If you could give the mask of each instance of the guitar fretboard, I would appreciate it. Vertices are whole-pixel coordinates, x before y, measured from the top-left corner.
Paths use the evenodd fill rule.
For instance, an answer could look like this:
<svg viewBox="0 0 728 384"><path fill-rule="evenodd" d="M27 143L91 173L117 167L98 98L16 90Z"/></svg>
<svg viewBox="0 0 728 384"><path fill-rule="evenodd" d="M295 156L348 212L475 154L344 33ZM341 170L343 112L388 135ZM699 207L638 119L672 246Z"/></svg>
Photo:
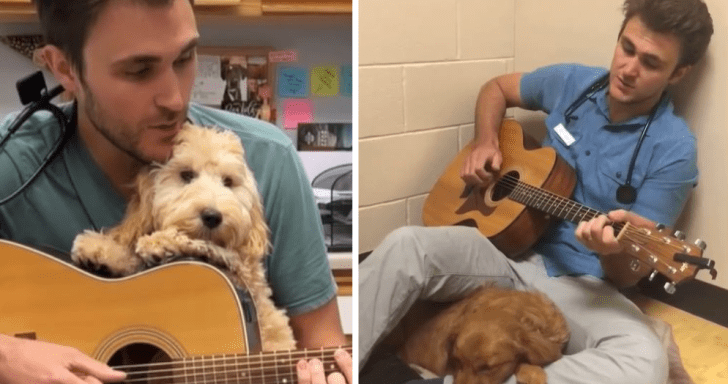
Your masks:
<svg viewBox="0 0 728 384"><path fill-rule="evenodd" d="M241 354L202 356L161 363L155 363L131 366L114 367L127 372L127 383L154 382L196 384L225 384L229 383L244 384L292 384L297 382L296 367L299 360L319 359L323 364L325 375L339 370L333 356L337 348L324 348L316 350L303 350L264 352L257 354ZM350 353L352 347L340 347Z"/></svg>
<svg viewBox="0 0 728 384"><path fill-rule="evenodd" d="M588 207L582 204L520 181L512 175L504 175L498 182L498 187L502 188L506 190L510 190L508 197L517 202L563 220L567 220L576 223L590 220L605 213ZM619 232L624 225L618 222L615 226L615 231Z"/></svg>

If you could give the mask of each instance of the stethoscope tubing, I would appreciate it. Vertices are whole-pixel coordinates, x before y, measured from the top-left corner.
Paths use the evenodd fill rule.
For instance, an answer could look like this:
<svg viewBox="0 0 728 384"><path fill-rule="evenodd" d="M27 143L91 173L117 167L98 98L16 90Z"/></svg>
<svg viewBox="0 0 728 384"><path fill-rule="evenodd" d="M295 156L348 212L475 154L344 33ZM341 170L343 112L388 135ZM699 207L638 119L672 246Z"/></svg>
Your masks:
<svg viewBox="0 0 728 384"><path fill-rule="evenodd" d="M617 189L617 201L624 204L628 204L633 203L636 199L636 190L631 184L633 171L636 164L636 160L647 132L665 96L664 92L657 103L652 109L644 125L636 146L633 152L626 177L626 182ZM596 93L608 86L609 82L609 72L596 81L588 88L565 110L564 115L565 123L568 124L572 120L577 119L573 114L587 99L591 99Z"/></svg>
<svg viewBox="0 0 728 384"><path fill-rule="evenodd" d="M0 142L0 151L12 135L35 113L42 110L46 110L52 113L57 120L61 129L61 134L54 145L54 148L46 155L41 164L36 170L21 186L8 196L0 200L0 206L6 204L25 190L40 174L50 163L54 157L58 154L70 136L67 119L62 110L50 102L51 99L63 92L63 86L58 86L42 96L41 99L28 105L15 119L8 130L7 134Z"/></svg>

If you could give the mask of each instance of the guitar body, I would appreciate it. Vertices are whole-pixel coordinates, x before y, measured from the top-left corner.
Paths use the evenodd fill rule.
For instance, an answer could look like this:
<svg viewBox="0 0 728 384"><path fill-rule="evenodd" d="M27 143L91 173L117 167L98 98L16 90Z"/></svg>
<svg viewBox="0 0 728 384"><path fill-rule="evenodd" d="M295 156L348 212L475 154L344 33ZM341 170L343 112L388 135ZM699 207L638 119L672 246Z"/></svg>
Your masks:
<svg viewBox="0 0 728 384"><path fill-rule="evenodd" d="M325 375L339 370L333 355L339 347L261 352L253 305L241 307L236 290L224 274L213 267L200 262L189 261L166 264L125 278L107 279L97 277L32 248L0 239L0 333L74 347L85 354L127 373L127 382L160 384L165 383L208 383L289 384L296 381L296 364L299 360L316 358L323 362ZM340 346L350 353L352 346Z"/></svg>
<svg viewBox="0 0 728 384"><path fill-rule="evenodd" d="M72 346L101 361L109 362L114 354L128 346L136 344L151 345L169 358L176 359L210 354L248 352L245 320L235 289L223 274L214 268L198 262L172 263L122 279L107 279L99 278L28 247L0 240L0 333Z"/></svg>
<svg viewBox="0 0 728 384"><path fill-rule="evenodd" d="M423 209L423 220L426 226L462 225L475 227L484 235L501 251L509 257L515 257L533 246L545 231L551 220L547 214L506 198L507 193L496 188L496 183L480 188L470 188L460 177L460 170L465 160L472 150L472 142L463 148L438 180L426 200ZM538 144L531 138L524 135L519 124L513 120L504 120L499 135L499 140L503 161L500 172L495 176L496 180L505 176L514 177L523 182L543 189L563 197L570 197L577 181L573 169L550 148L538 148Z"/></svg>

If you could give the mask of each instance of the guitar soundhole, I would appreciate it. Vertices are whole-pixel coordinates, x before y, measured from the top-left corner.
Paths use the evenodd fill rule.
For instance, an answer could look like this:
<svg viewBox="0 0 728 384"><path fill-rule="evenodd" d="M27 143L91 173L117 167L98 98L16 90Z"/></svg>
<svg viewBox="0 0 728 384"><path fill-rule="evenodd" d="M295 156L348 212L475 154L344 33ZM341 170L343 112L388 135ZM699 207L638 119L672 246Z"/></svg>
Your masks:
<svg viewBox="0 0 728 384"><path fill-rule="evenodd" d="M127 379L124 383L146 383L150 384L175 383L174 378L173 371L171 364L172 359L160 349L152 345L139 343L135 343L122 348L113 355L107 364L113 368L117 368L127 373Z"/></svg>
<svg viewBox="0 0 728 384"><path fill-rule="evenodd" d="M493 187L491 197L492 201L499 201L509 196L514 189L517 185L520 178L519 172L515 171L510 171L499 179Z"/></svg>

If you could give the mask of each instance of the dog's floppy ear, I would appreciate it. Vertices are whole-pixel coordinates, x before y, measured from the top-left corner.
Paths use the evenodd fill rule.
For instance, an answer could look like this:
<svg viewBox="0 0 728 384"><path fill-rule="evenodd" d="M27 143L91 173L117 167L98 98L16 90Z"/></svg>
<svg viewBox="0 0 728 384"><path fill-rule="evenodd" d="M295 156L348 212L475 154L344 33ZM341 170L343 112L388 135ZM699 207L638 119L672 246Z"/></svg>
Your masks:
<svg viewBox="0 0 728 384"><path fill-rule="evenodd" d="M251 229L243 243L243 254L250 256L254 256L256 260L262 259L267 253L270 247L268 227L264 217L262 205L259 200L254 203L253 207L250 211L251 223Z"/></svg>
<svg viewBox="0 0 728 384"><path fill-rule="evenodd" d="M438 375L443 376L451 369L451 359L454 346L462 326L462 312L465 306L457 302L451 307L437 314L434 319L429 319L436 307L441 307L443 303L416 303L407 315L407 327L414 327L414 331L406 336L407 339L402 349L404 360L424 367Z"/></svg>
<svg viewBox="0 0 728 384"><path fill-rule="evenodd" d="M561 357L563 348L569 338L569 329L566 320L555 305L544 294L537 294L523 310L520 321L521 329L520 339L526 360L532 364L543 365L553 362Z"/></svg>
<svg viewBox="0 0 728 384"><path fill-rule="evenodd" d="M548 323L541 326L535 327L524 327L519 338L522 356L524 356L525 360L531 364L543 366L559 359L562 355L562 349L565 343L568 339L568 331L565 327L561 330L551 329ZM523 322L533 321L533 319L528 319Z"/></svg>
<svg viewBox="0 0 728 384"><path fill-rule="evenodd" d="M229 62L230 61L229 58L225 58L220 61L221 68L220 69L221 76L222 80L226 80L227 78L227 70Z"/></svg>
<svg viewBox="0 0 728 384"><path fill-rule="evenodd" d="M153 181L154 177L151 171L145 169L137 176L136 183L136 190L127 207L125 216L121 223L112 229L109 234L114 238L117 243L124 244L134 247L137 239L143 235L151 233L154 229L154 225L152 211L152 203L154 196Z"/></svg>

